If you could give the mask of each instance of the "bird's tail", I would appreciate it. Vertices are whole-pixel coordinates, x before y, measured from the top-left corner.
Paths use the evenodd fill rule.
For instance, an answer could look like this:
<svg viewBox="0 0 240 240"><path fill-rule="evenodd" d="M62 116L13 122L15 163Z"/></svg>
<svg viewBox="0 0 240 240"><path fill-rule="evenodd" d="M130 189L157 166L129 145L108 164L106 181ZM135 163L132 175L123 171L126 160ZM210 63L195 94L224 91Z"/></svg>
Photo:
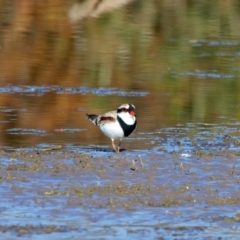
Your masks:
<svg viewBox="0 0 240 240"><path fill-rule="evenodd" d="M87 118L86 116L86 118L92 122L93 124L97 125L97 121L98 115L92 114L90 114L86 113Z"/></svg>

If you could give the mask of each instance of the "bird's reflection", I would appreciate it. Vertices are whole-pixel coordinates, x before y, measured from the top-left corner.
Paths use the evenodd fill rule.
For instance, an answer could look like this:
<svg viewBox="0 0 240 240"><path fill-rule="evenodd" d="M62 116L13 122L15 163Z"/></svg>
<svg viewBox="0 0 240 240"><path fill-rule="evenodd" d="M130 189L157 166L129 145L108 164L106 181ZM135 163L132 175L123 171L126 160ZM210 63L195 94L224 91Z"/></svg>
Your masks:
<svg viewBox="0 0 240 240"><path fill-rule="evenodd" d="M70 20L74 23L84 18L89 17L97 17L101 14L105 12L112 11L112 10L120 7L128 3L134 1L132 0L86 0L84 1L78 2L72 5L72 6L69 11L69 16Z"/></svg>

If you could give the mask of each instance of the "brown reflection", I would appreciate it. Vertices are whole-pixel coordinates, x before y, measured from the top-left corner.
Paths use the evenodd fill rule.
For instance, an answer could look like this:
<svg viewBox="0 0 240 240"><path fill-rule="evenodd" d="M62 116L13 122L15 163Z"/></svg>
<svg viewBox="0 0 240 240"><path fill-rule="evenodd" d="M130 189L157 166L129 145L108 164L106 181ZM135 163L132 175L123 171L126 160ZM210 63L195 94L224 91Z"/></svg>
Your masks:
<svg viewBox="0 0 240 240"><path fill-rule="evenodd" d="M72 68L72 60L74 56L70 54L72 47L72 41L70 34L68 22L64 10L63 5L57 3L57 1L42 2L28 0L24 1L11 1L11 6L9 3L9 10L7 14L8 18L1 20L6 23L2 31L1 42L1 56L0 54L1 70L0 77L5 80L6 83L15 85L22 84L34 84L38 85L49 84L57 84L60 82L68 81L70 84L74 82L72 76L77 71Z"/></svg>
<svg viewBox="0 0 240 240"><path fill-rule="evenodd" d="M72 22L76 22L84 18L89 17L98 17L101 13L112 11L112 10L120 7L134 0L87 0L80 2L76 3L70 8L69 12L69 16Z"/></svg>
<svg viewBox="0 0 240 240"><path fill-rule="evenodd" d="M234 1L177 1L162 0L114 1L82 1L73 5L69 1L57 0L42 1L24 0L0 1L0 88L10 85L39 86L79 87L84 86L91 88L117 88L129 91L142 91L150 93L145 97L137 97L108 95L100 96L89 93L59 94L54 91L42 94L34 93L8 93L0 91L0 113L1 145L11 145L14 140L18 146L49 142L54 144L59 142L86 145L93 143L110 145L108 140L85 120L85 112L77 112L78 107L98 113L113 110L123 102L131 102L136 106L139 123L136 133L156 131L163 127L190 122L219 122L219 116L226 116L239 120L240 94L239 70L240 34L238 30L240 16L239 5ZM12 128L29 128L46 130L48 136L32 135L10 135L6 130ZM90 16L99 16L99 18L89 18L74 25L70 22L67 10L76 8L75 20ZM87 129L87 131L68 134L54 132L58 128L72 128ZM4 109L16 109L9 113ZM100 14L106 11L110 12L104 16ZM116 11L109 10L123 6Z"/></svg>

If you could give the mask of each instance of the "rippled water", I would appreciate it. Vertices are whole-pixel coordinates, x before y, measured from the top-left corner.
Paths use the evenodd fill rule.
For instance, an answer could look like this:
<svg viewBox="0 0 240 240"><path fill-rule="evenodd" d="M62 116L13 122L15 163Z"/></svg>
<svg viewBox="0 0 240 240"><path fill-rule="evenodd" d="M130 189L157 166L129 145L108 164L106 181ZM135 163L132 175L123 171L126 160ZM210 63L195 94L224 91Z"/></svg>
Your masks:
<svg viewBox="0 0 240 240"><path fill-rule="evenodd" d="M239 143L240 35L238 30L240 21L238 1L156 1L150 0L82 1L74 2L54 0L41 2L9 0L0 3L0 137L0 148L14 153L22 149L30 153L53 150L33 172L30 155L22 160L5 154L1 154L2 194L6 193L5 200L1 204L2 221L0 225L0 231L5 232L5 237L34 235L34 239L42 238L46 231L52 231L51 239L57 239L63 232L65 239L70 239L72 235L92 239L100 236L104 238L155 238L171 236L179 238L199 236L203 238L212 237L234 238L238 236L239 202L236 197L239 185ZM135 208L120 204L122 198L114 195L120 205L113 207L105 206L101 193L95 196L104 206L95 205L91 207L71 205L72 198L80 200L70 191L69 198L52 196L52 189L66 190L70 186L90 186L98 183L98 175L101 168L108 174L100 179L103 186L120 179L123 183L135 186L140 182L155 187L166 184L173 196L178 186L191 186L191 191L183 199L183 205L173 204L166 207L153 202L160 197L152 192L152 197L147 198L151 206L143 203ZM86 113L102 113L116 109L120 104L130 102L136 106L138 126L134 134L122 142L123 151L118 158L112 153L110 140L85 118ZM64 150L91 155L97 166L92 172L80 175L70 171L77 163L63 154ZM23 229L18 229L20 219L22 224L34 224ZM130 182L126 181L133 173L140 173ZM39 192L34 191L38 184L42 188L52 186ZM190 202L193 197L200 198L201 202ZM200 192L196 190L201 185L207 187ZM60 174L49 171L49 169L59 170ZM64 167L54 165L59 161ZM84 201L93 201L90 196ZM146 168L142 168L141 157ZM51 163L51 153L55 161ZM19 192L19 199L14 197ZM212 195L215 201L211 202ZM49 192L51 196L43 193Z"/></svg>

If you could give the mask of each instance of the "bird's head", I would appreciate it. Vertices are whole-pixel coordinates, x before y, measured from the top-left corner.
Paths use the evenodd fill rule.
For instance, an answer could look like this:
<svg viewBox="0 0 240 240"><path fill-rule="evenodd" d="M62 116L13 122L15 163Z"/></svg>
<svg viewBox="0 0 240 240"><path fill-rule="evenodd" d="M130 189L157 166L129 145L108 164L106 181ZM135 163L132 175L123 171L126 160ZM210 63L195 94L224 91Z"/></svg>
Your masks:
<svg viewBox="0 0 240 240"><path fill-rule="evenodd" d="M117 111L117 115L127 124L131 125L135 123L136 119L135 106L132 104L126 103L128 104L123 104L119 107Z"/></svg>

